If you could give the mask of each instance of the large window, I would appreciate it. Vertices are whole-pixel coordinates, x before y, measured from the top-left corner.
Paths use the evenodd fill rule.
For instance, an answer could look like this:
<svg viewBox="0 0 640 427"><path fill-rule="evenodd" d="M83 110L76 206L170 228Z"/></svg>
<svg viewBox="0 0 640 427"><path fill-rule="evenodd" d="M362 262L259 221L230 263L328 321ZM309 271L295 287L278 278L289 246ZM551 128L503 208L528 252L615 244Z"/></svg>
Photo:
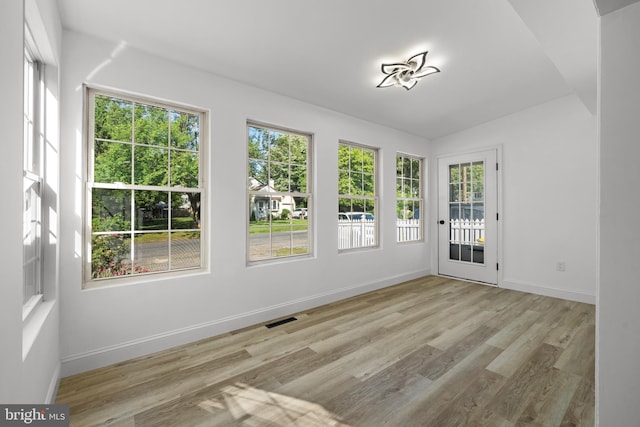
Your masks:
<svg viewBox="0 0 640 427"><path fill-rule="evenodd" d="M422 224L422 205L423 201L422 168L423 161L419 158L403 154L398 154L396 160L396 208L397 216L396 225L398 242L414 241L421 240L423 235Z"/></svg>
<svg viewBox="0 0 640 427"><path fill-rule="evenodd" d="M205 126L205 113L191 109L94 89L87 89L88 121L88 198L87 245L89 249L86 282L114 280L199 268L203 267L203 219L205 210L203 180L203 132Z"/></svg>
<svg viewBox="0 0 640 427"><path fill-rule="evenodd" d="M248 123L248 248L248 261L251 262L311 254L311 241L310 228L312 196L310 184L311 170L311 135L253 123Z"/></svg>
<svg viewBox="0 0 640 427"><path fill-rule="evenodd" d="M42 75L42 67L32 54L30 48L25 47L24 56L24 109L23 113L24 137L23 170L23 290L24 318L42 299L42 220L43 164L42 158L43 150L43 139L42 134L43 128Z"/></svg>
<svg viewBox="0 0 640 427"><path fill-rule="evenodd" d="M377 205L376 160L378 152L374 149L346 142L340 142L338 153L338 249L346 249L368 247L374 247L378 245Z"/></svg>

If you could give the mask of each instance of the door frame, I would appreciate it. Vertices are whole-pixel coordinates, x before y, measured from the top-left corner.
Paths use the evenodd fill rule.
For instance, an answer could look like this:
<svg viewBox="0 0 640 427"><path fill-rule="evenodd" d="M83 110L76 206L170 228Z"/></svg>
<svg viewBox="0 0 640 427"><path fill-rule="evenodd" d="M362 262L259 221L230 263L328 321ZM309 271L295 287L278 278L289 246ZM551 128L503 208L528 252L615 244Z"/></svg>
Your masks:
<svg viewBox="0 0 640 427"><path fill-rule="evenodd" d="M439 175L439 164L441 159L458 156L471 155L492 150L496 150L496 160L498 167L496 174L496 190L498 219L497 224L497 262L499 266L497 273L497 282L496 287L502 288L504 267L503 257L504 245L504 229L503 225L504 221L503 198L503 177L504 165L502 148L502 144L486 146L471 149L437 154L431 176L434 176L435 187L433 200L435 199L434 207L431 209L434 228L432 249L434 252L435 267L436 275L440 275L439 270L440 255L439 240L439 235L441 228L438 223L439 219L440 206L439 195L440 188ZM494 286L494 285L482 282L473 282L489 286ZM472 281L467 279L460 278L457 280ZM442 276L445 277L453 277L451 276Z"/></svg>

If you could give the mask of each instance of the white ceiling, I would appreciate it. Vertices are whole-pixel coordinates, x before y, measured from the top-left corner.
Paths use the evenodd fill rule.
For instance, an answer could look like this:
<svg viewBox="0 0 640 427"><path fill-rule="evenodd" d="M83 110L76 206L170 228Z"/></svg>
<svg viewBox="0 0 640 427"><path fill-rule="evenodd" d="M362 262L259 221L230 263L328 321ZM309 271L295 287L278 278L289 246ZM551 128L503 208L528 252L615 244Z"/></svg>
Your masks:
<svg viewBox="0 0 640 427"><path fill-rule="evenodd" d="M407 0L400 2L368 0L58 0L64 28L93 35L137 48L261 88L428 138L433 138L461 130L575 92L588 109L595 113L596 82L597 22L594 0ZM398 87L376 88L383 77L380 63L404 61L423 50L429 50L427 65L438 66L442 72L425 77L410 92Z"/></svg>

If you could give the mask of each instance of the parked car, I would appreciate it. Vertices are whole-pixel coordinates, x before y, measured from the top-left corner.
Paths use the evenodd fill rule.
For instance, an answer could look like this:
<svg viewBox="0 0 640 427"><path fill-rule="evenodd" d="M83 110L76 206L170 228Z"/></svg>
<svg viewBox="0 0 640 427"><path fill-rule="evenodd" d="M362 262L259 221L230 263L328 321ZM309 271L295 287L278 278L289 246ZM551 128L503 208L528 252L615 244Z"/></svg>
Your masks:
<svg viewBox="0 0 640 427"><path fill-rule="evenodd" d="M292 212L291 217L294 219L305 219L308 217L308 213L307 208L299 208L297 209L296 209Z"/></svg>

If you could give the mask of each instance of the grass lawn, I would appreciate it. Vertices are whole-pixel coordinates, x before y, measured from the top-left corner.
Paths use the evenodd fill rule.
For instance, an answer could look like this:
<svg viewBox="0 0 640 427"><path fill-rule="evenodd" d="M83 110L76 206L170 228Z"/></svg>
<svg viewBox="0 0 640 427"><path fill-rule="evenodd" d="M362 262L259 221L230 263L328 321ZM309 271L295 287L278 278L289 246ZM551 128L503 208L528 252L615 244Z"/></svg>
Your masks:
<svg viewBox="0 0 640 427"><path fill-rule="evenodd" d="M251 221L249 229L250 234L266 233L271 232L275 233L280 232L296 231L306 231L308 223L306 219L292 219L290 220L272 220L270 224L268 221Z"/></svg>

